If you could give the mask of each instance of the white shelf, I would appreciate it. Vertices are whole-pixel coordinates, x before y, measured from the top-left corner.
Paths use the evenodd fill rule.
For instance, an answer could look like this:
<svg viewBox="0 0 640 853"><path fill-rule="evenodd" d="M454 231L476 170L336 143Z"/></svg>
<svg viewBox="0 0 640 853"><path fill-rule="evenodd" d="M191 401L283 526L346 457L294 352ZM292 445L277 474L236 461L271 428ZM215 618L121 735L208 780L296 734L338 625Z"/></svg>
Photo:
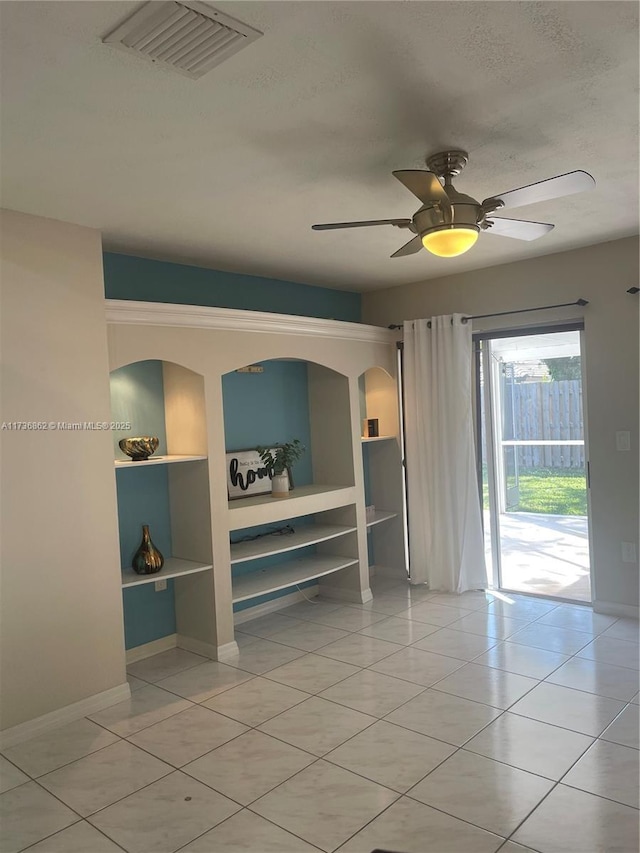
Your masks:
<svg viewBox="0 0 640 853"><path fill-rule="evenodd" d="M257 558L279 554L335 538L356 531L356 527L341 525L311 524L301 527L292 534L272 535L267 534L256 540L236 543L231 545L231 564L236 564Z"/></svg>
<svg viewBox="0 0 640 853"><path fill-rule="evenodd" d="M366 522L366 527L369 528L398 516L398 513L394 512L376 511L374 517Z"/></svg>
<svg viewBox="0 0 640 853"><path fill-rule="evenodd" d="M134 461L131 459L116 459L114 462L116 468L121 468L156 465L162 465L174 463L206 460L207 456L189 455L168 455L164 456L152 456L146 460L140 461Z"/></svg>
<svg viewBox="0 0 640 853"><path fill-rule="evenodd" d="M365 437L361 437L362 443L366 443L391 440L397 438L393 435L387 435L389 436Z"/></svg>
<svg viewBox="0 0 640 853"><path fill-rule="evenodd" d="M137 585L152 583L159 580L163 580L179 577L190 574L206 571L212 569L212 564L204 564L172 557L165 559L164 565L160 572L147 575L142 575L138 574L131 568L126 568L122 569L122 587L126 588Z"/></svg>
<svg viewBox="0 0 640 853"><path fill-rule="evenodd" d="M348 505L356 502L356 490L354 486L309 485L295 488L287 498L273 498L270 493L229 501L229 531L280 521Z"/></svg>
<svg viewBox="0 0 640 853"><path fill-rule="evenodd" d="M329 556L314 556L303 558L284 564L241 576L232 579L232 599L234 603L249 599L323 576L357 564L357 560L351 557Z"/></svg>

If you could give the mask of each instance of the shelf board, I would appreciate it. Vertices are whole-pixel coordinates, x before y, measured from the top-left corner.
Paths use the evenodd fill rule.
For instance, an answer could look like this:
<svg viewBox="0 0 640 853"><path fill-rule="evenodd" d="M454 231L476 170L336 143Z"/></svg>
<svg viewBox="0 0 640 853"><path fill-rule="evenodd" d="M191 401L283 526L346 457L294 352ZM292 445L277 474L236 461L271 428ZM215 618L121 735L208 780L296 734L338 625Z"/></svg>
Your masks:
<svg viewBox="0 0 640 853"><path fill-rule="evenodd" d="M131 568L126 568L122 569L122 587L126 588L137 585L152 583L159 580L165 580L179 577L186 575L210 570L213 568L211 564L204 564L188 560L171 557L165 559L164 565L160 572L148 575L139 575Z"/></svg>
<svg viewBox="0 0 640 853"><path fill-rule="evenodd" d="M367 443L374 442L391 440L397 437L393 435L386 435L388 436L365 437L361 437L362 443Z"/></svg>
<svg viewBox="0 0 640 853"><path fill-rule="evenodd" d="M356 527L341 525L311 524L301 527L292 534L274 535L267 534L256 540L236 543L231 545L231 564L236 564L257 558L279 554L335 538L356 531Z"/></svg>
<svg viewBox="0 0 640 853"><path fill-rule="evenodd" d="M134 461L131 459L116 459L114 462L116 469L143 466L147 467L151 465L162 465L174 463L206 460L207 456L191 455L166 455L164 456L153 456L146 460L142 461Z"/></svg>
<svg viewBox="0 0 640 853"><path fill-rule="evenodd" d="M350 557L330 556L310 556L232 579L232 599L234 603L249 599L323 576L357 564L358 560Z"/></svg>
<svg viewBox="0 0 640 853"><path fill-rule="evenodd" d="M230 531L270 523L340 507L356 502L356 491L354 486L317 485L308 485L294 488L287 498L273 498L270 493L238 499L228 503L229 513L229 527Z"/></svg>
<svg viewBox="0 0 640 853"><path fill-rule="evenodd" d="M376 511L373 518L366 522L366 527L370 528L376 525L391 519L397 517L398 513L394 512Z"/></svg>

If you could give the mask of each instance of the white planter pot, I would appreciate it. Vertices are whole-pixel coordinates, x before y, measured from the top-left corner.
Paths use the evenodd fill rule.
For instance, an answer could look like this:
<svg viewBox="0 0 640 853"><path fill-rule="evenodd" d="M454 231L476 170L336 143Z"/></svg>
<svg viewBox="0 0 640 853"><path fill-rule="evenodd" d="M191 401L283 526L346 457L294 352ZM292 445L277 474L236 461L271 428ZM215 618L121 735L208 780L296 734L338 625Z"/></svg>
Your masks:
<svg viewBox="0 0 640 853"><path fill-rule="evenodd" d="M272 478L272 497L277 498L285 498L289 496L289 477L286 471L279 475L274 475Z"/></svg>

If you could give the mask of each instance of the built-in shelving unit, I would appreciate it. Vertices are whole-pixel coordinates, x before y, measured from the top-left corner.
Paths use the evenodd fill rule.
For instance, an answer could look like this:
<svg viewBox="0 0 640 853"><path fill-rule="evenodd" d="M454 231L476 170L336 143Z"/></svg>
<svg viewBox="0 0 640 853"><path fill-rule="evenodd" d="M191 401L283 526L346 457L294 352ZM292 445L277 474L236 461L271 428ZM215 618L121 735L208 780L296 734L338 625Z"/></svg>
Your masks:
<svg viewBox="0 0 640 853"><path fill-rule="evenodd" d="M153 456L146 460L140 461L135 461L132 459L116 459L114 462L116 468L148 467L152 465L165 465L169 464L204 460L208 457L199 455L176 455Z"/></svg>
<svg viewBox="0 0 640 853"><path fill-rule="evenodd" d="M170 530L170 548L162 548L163 525L155 518L150 536L166 557L160 573L143 577L128 569L121 570L123 590L170 578L174 591L177 645L222 661L237 654L234 629L234 604L245 613L258 603L262 612L289 604L298 584L308 585L307 595L321 594L346 602L364 602L370 599L367 533L383 529L391 551L395 546L402 513L395 496L398 458L397 423L385 419L378 406L378 392L395 406L396 337L386 329L328 320L203 307L109 301L107 314L111 370L153 362L162 363L162 389L167 448L161 443L159 455L141 463L119 458L113 467L128 500L122 520L136 514L121 558L125 564L147 501L153 507L153 480L169 494L163 512ZM252 446L232 429L240 416L260 418L260 402L245 394L246 408L228 409L224 389L236 387L223 379L247 364L263 363L265 380L270 361L305 363L305 408L296 411L308 412L307 465L304 476L286 499L276 499L267 494L229 501L227 491L227 450ZM377 385L366 380L369 417L378 417L383 436L362 439L358 379L374 369L386 378ZM388 456L389 465L377 466L375 504L380 508L367 524L362 459L368 452L372 466L378 453ZM281 420L275 438L256 439L256 444L298 435L298 428L285 408L277 410ZM150 388L139 395L131 388L117 420L129 421L127 406L154 405ZM294 534L234 540L260 534L271 524L291 524ZM156 434L150 421L134 423L130 434ZM384 477L391 476L391 494L385 494Z"/></svg>
<svg viewBox="0 0 640 853"><path fill-rule="evenodd" d="M310 524L300 528L293 533L288 534L266 535L252 541L241 541L231 545L231 565L251 560L279 554L320 543L349 533L356 532L357 527L344 525Z"/></svg>
<svg viewBox="0 0 640 853"><path fill-rule="evenodd" d="M235 603L290 587L294 585L318 578L358 565L358 560L354 558L334 556L311 556L298 559L279 566L272 566L267 569L234 578L232 582L232 598Z"/></svg>
<svg viewBox="0 0 640 853"><path fill-rule="evenodd" d="M383 435L361 438L366 484L365 504L375 507L375 512L366 520L371 568L383 566L397 572L401 577L406 571L406 557L404 535L404 495L402 457L400 446L400 426L397 385L395 378L385 371L376 367L366 371L364 375L364 408L361 412L361 419L377 418Z"/></svg>
<svg viewBox="0 0 640 853"><path fill-rule="evenodd" d="M157 582L159 580L166 580L207 571L212 569L212 564L201 564L193 561L170 557L166 559L162 569L154 574L144 575L137 574L132 568L126 568L122 569L122 588Z"/></svg>
<svg viewBox="0 0 640 853"><path fill-rule="evenodd" d="M344 506L355 502L356 492L354 487L348 486L307 485L291 490L289 497L280 499L274 498L269 494L249 497L228 502L229 514L229 530L234 530L274 522Z"/></svg>
<svg viewBox="0 0 640 853"><path fill-rule="evenodd" d="M215 648L215 619L203 617L203 607L214 613L212 535L204 387L202 376L173 362L143 359L125 365L112 376L112 407L115 420L131 422L130 435L159 435L161 453L140 462L127 458L114 460L120 521L123 603L126 612L125 625L136 621L139 634L146 619L151 637L158 619L169 620L168 633L179 633L182 645L207 651ZM149 524L152 540L166 558L161 572L140 576L129 565L139 543L142 524ZM154 589L152 584L164 580L175 581L163 590ZM118 436L114 434L114 449L116 453ZM135 620L140 607L140 620Z"/></svg>
<svg viewBox="0 0 640 853"><path fill-rule="evenodd" d="M384 522L398 517L398 512L388 512L377 510L376 511L373 517L368 519L366 523L367 528L370 528Z"/></svg>

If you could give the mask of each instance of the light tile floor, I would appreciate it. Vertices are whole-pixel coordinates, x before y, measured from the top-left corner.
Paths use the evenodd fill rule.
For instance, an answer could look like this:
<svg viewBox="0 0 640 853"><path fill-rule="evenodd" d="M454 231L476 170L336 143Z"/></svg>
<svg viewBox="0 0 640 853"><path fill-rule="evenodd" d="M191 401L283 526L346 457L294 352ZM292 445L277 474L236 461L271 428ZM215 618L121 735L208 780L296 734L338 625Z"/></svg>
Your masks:
<svg viewBox="0 0 640 853"><path fill-rule="evenodd" d="M312 853L369 853L376 848L411 853L638 853L638 622L593 614L588 608L521 596L496 597L491 594L439 595L390 577L374 578L374 601L361 606L305 602L239 626L240 654L232 661L219 664L178 649L130 666L132 699L6 750L0 758L0 853L118 853Z"/></svg>

